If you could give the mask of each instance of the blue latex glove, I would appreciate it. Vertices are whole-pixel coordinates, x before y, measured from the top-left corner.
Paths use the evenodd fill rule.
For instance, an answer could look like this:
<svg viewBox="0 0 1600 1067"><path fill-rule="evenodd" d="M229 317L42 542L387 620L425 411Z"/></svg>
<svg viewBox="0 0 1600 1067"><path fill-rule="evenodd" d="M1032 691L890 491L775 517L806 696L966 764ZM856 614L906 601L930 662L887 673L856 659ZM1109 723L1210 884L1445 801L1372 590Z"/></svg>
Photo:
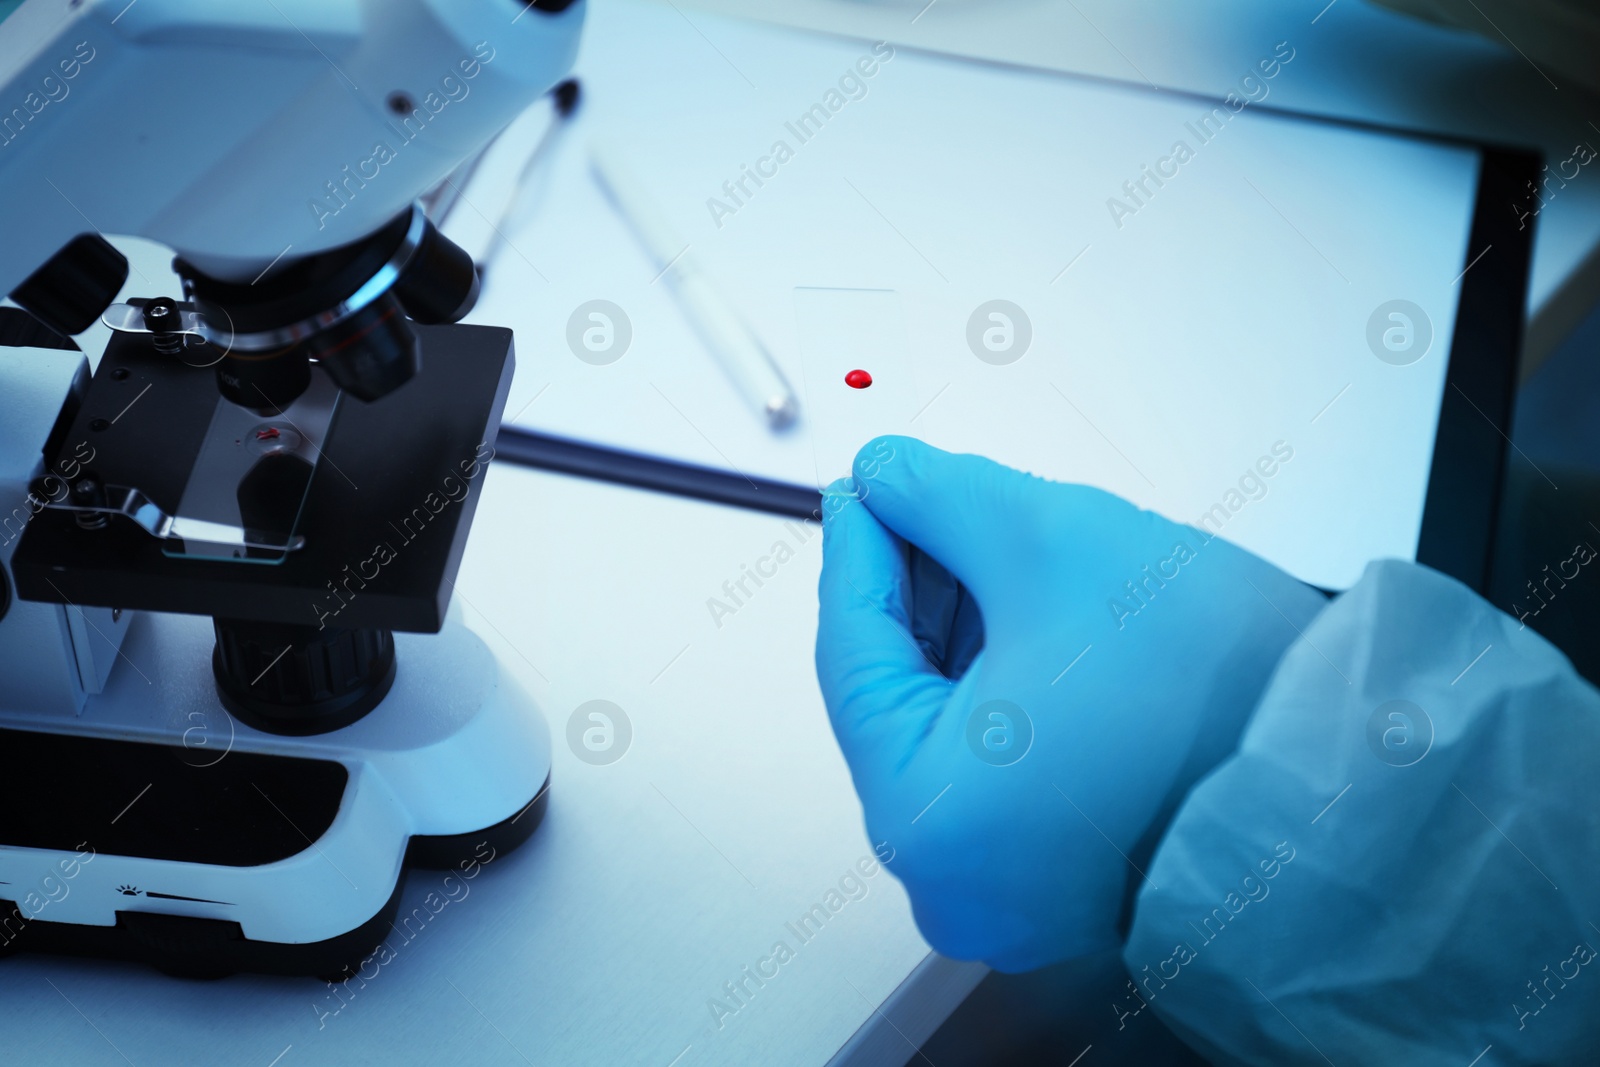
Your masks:
<svg viewBox="0 0 1600 1067"><path fill-rule="evenodd" d="M885 436L867 444L856 457L854 478L835 483L824 494L824 551L816 663L829 714L865 810L869 832L908 891L922 935L941 953L1015 972L1116 945L1124 908L1163 825L1192 783L1230 752L1283 651L1326 603L1322 595L1240 548L1091 488L1044 481L978 457L945 453L910 438Z"/></svg>

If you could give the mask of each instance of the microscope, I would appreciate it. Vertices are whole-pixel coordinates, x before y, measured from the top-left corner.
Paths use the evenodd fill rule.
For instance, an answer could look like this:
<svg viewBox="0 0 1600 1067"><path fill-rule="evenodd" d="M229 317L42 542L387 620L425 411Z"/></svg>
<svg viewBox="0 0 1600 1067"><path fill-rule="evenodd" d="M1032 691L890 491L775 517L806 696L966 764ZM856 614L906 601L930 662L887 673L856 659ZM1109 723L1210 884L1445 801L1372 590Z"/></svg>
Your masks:
<svg viewBox="0 0 1600 1067"><path fill-rule="evenodd" d="M545 810L550 768L549 730L531 700L449 603L513 372L511 331L459 323L478 295L473 261L434 227L422 201L571 68L584 13L583 0L27 0L0 21L0 288L12 305L0 309L0 956L33 950L140 961L177 976L218 977L241 971L343 979L391 932L408 867L475 871L529 838ZM181 292L127 286L129 262L102 234L140 236L172 250ZM94 370L73 338L98 321L111 337Z"/></svg>

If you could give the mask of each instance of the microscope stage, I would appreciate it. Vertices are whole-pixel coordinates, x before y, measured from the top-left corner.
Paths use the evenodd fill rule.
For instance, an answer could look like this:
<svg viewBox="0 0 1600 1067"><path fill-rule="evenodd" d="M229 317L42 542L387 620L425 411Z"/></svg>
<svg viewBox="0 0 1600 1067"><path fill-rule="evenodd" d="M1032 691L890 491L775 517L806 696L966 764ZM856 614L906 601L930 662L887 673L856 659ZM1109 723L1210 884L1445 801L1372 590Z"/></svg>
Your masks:
<svg viewBox="0 0 1600 1067"><path fill-rule="evenodd" d="M306 545L280 562L178 558L163 554L163 543L123 516L112 515L104 529L81 529L73 513L45 509L30 523L11 564L19 593L24 599L314 626L439 632L514 368L509 329L468 325L415 326L423 348L422 369L415 378L373 404L344 397L306 496L301 526ZM45 467L55 471L58 460L93 454L86 466L106 484L138 487L168 514L174 514L217 401L215 371L156 353L142 335L117 334L105 351L84 401L65 430L53 435Z"/></svg>

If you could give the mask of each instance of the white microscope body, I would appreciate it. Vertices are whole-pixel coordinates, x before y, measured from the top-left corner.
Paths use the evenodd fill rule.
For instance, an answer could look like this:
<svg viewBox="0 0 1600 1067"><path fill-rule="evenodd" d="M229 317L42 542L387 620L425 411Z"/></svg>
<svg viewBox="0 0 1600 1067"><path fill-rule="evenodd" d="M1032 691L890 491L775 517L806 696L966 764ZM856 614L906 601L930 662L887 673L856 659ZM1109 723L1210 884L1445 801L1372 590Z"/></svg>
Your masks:
<svg viewBox="0 0 1600 1067"><path fill-rule="evenodd" d="M583 0L137 0L27 0L0 24L0 291L56 330L1 328L0 473L0 953L32 949L141 959L174 973L217 976L238 970L340 976L388 933L407 866L482 862L527 838L543 811L550 765L548 728L530 699L446 605L511 375L509 332L450 324L469 306L477 287L413 203L479 150L570 69L583 17ZM100 233L146 237L174 249L188 300L110 302L119 258L97 242ZM422 429L435 392L455 413L439 417L439 468L376 474L344 504L326 485L364 463L377 472L388 417ZM369 535L363 556L335 553L329 542L378 512L372 495L429 479L437 492L387 501L395 532ZM63 338L100 314L118 332L96 370ZM411 514L436 526L411 545ZM462 351L460 396L449 393L457 347Z"/></svg>

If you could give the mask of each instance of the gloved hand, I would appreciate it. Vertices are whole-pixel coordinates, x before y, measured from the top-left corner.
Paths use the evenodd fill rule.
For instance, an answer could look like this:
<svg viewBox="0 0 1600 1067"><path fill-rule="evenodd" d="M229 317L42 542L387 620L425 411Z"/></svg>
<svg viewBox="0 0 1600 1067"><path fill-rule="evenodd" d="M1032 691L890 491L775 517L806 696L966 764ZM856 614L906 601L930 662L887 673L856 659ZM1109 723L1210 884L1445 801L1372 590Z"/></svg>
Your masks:
<svg viewBox="0 0 1600 1067"><path fill-rule="evenodd" d="M941 953L1014 972L1116 945L1123 909L1165 821L1193 783L1232 750L1279 657L1326 602L1321 594L1242 549L1088 487L1048 482L975 456L949 454L910 438L885 436L868 443L855 458L854 477L832 484L824 494L824 551L816 664L829 715L886 866L906 885L922 935Z"/></svg>

